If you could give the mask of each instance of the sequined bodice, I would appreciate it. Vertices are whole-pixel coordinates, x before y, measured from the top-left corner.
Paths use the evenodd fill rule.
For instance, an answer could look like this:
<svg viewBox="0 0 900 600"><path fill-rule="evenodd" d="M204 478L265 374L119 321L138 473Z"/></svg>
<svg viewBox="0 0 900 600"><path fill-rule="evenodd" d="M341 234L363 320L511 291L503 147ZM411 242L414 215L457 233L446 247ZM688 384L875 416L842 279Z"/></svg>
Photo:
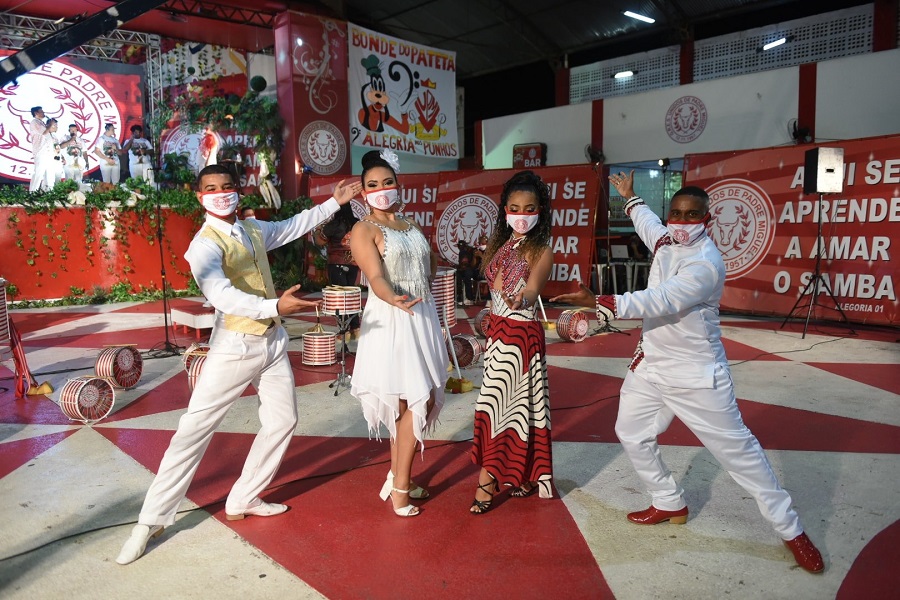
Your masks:
<svg viewBox="0 0 900 600"><path fill-rule="evenodd" d="M530 268L527 261L518 249L525 237L516 239L511 237L507 242L496 251L485 271L486 279L493 284L499 271L503 276L502 287L502 292L508 294L515 294L521 280L527 281L530 274Z"/></svg>
<svg viewBox="0 0 900 600"><path fill-rule="evenodd" d="M416 298L430 298L429 278L430 274L430 254L431 250L427 241L421 232L403 218L406 229L401 231L367 220L376 225L382 230L384 241L383 259L385 275L396 293L409 295Z"/></svg>

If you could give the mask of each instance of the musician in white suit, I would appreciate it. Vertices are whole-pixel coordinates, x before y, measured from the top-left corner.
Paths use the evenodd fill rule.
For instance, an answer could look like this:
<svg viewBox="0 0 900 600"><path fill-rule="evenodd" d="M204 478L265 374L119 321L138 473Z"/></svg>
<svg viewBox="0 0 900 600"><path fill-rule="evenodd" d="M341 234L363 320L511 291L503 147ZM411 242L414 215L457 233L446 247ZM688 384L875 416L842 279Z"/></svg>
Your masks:
<svg viewBox="0 0 900 600"><path fill-rule="evenodd" d="M755 498L760 510L792 552L799 566L814 574L825 570L821 555L804 532L789 494L779 485L763 449L742 421L721 337L719 307L725 280L725 266L718 249L705 231L709 216L709 197L701 187L684 187L673 195L666 226L633 191L633 172L610 175L610 181L626 201L625 212L633 220L636 232L647 247L655 249L646 290L618 295L595 296L583 284L579 292L551 298L555 301L596 308L600 323L616 318L643 319L643 333L621 388L616 434L653 501L648 509L626 515L629 521L647 526L665 522L680 524L687 522L688 511L683 492L662 459L657 439L676 415L700 440L739 485Z"/></svg>

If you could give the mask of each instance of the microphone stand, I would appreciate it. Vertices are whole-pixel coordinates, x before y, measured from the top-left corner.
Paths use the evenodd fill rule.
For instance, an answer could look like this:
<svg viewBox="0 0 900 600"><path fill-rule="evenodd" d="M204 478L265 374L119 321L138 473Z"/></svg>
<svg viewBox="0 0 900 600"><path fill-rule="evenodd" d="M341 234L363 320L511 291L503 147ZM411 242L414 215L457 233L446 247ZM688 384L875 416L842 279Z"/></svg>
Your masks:
<svg viewBox="0 0 900 600"><path fill-rule="evenodd" d="M608 278L615 277L615 273L612 272L611 253L611 245L610 241L611 233L611 200L608 193L604 193L606 200L607 221L606 238L606 250L605 265ZM590 333L588 337L604 333L618 333L626 335L631 335L613 326L608 322L603 325L599 325L594 331ZM600 288L599 292L602 295L604 291L603 281L598 281ZM596 163L594 166L595 173L601 163ZM601 182L601 188L602 190L605 184Z"/></svg>
<svg viewBox="0 0 900 600"><path fill-rule="evenodd" d="M156 189L156 213L157 227L156 236L159 249L161 272L161 280L163 303L163 311L165 338L161 348L157 348L158 344L151 349L155 351L155 356L162 357L179 355L184 348L176 344L169 340L169 308L167 294L167 281L164 255L162 242L163 238L161 212L161 197L159 193L159 184L156 180L154 172L154 182Z"/></svg>

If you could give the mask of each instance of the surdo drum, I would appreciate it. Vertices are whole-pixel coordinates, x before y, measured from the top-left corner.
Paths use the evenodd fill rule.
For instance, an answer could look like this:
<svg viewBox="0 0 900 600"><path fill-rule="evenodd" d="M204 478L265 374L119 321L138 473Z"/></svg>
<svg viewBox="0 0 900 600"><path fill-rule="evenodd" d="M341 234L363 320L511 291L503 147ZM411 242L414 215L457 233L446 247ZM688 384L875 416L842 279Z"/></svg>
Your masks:
<svg viewBox="0 0 900 600"><path fill-rule="evenodd" d="M62 411L70 420L92 423L101 420L109 414L113 407L115 399L115 393L113 385L110 379L103 377L83 376L71 379L64 385L60 393L59 404Z"/></svg>
<svg viewBox="0 0 900 600"><path fill-rule="evenodd" d="M581 342L586 338L589 326L589 319L584 311L567 310L562 312L557 321L557 332L560 338L567 341L576 342Z"/></svg>
<svg viewBox="0 0 900 600"><path fill-rule="evenodd" d="M192 363L198 356L205 356L208 352L210 347L209 344L194 342L186 349L182 356L182 359L185 371L189 371Z"/></svg>
<svg viewBox="0 0 900 600"><path fill-rule="evenodd" d="M310 366L314 366L331 365L337 362L336 355L336 346L337 334L329 332L308 332L303 334L302 364Z"/></svg>
<svg viewBox="0 0 900 600"><path fill-rule="evenodd" d="M431 288L439 319L441 325L449 328L455 326L457 322L455 300L455 278L456 270L451 268L443 267L438 267L436 275L432 283ZM445 313L447 318L447 323L445 323Z"/></svg>
<svg viewBox="0 0 900 600"><path fill-rule="evenodd" d="M482 346L474 336L467 334L457 334L452 336L452 343L457 359L460 368L467 368L477 363L483 352Z"/></svg>
<svg viewBox="0 0 900 600"><path fill-rule="evenodd" d="M359 287L353 286L326 286L322 292L324 301L323 312L329 315L335 315L339 311L341 316L360 313L361 311L361 291Z"/></svg>
<svg viewBox="0 0 900 600"><path fill-rule="evenodd" d="M491 308L485 308L480 311L475 318L474 323L474 328L476 332L483 337L488 338L488 329L491 317Z"/></svg>
<svg viewBox="0 0 900 600"><path fill-rule="evenodd" d="M122 345L120 346L107 346L98 356L95 366L95 372L98 377L108 378L114 387L127 389L135 386L140 379L142 372L142 359L140 354L133 345Z"/></svg>

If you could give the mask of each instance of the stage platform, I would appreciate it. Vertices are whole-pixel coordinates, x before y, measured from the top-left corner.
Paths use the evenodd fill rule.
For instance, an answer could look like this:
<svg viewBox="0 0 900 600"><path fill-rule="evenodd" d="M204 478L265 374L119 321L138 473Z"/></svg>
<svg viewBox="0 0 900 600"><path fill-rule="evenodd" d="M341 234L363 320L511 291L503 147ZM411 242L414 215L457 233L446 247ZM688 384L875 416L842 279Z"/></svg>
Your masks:
<svg viewBox="0 0 900 600"><path fill-rule="evenodd" d="M664 459L685 488L691 515L686 525L636 526L624 519L627 512L645 508L650 502L614 434L619 388L639 336L638 321L618 321L623 333L604 333L575 344L547 333L552 412L554 499L498 497L490 513L474 517L469 512L478 473L470 458L473 412L478 390L448 396L436 430L414 463L414 479L432 491L418 518L399 519L377 495L388 469L389 443L370 439L358 402L346 390L335 396L329 387L340 365L312 367L302 364L301 335L316 323L313 312L286 320L297 387L299 423L285 460L264 498L291 506L284 516L230 521L224 519L224 500L259 427L256 391L250 388L226 416L203 459L174 526L150 542L145 557L125 567L114 560L136 520L143 498L189 398L188 380L180 356L161 357L157 350L165 339L161 302L10 311L38 381L50 381L58 392L15 401L10 361L0 363L0 500L4 509L0 551L0 597L7 599L60 598L292 598L483 598L754 599L890 598L900 590L900 504L896 498L900 479L900 331L813 325L802 340L802 321L779 330L780 321L723 316L723 334L744 419L762 443L782 484L789 490L807 531L823 553L827 570L817 577L801 570L748 496L677 420L662 437ZM67 379L92 373L96 357L106 344L136 343L144 358L142 378L136 388L118 391L111 415L92 426L70 421L55 402ZM456 332L471 333L480 306L459 307ZM185 347L196 341L196 333L172 326L168 338ZM479 386L481 364L462 373ZM336 332L334 319L322 317L322 326ZM561 307L548 306L548 315L555 320Z"/></svg>

